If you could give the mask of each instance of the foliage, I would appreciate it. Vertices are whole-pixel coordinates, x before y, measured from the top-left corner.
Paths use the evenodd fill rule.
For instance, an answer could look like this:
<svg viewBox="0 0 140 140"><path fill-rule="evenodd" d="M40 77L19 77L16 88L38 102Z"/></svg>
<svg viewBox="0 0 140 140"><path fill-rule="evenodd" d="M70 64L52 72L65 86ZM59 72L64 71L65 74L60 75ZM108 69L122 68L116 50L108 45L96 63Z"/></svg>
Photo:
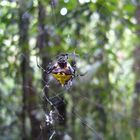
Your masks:
<svg viewBox="0 0 140 140"><path fill-rule="evenodd" d="M96 132L105 139L110 140L138 140L139 134L135 134L135 130L131 124L134 118L132 118L132 113L134 85L135 81L134 74L136 74L132 71L133 57L133 51L139 42L135 34L136 28L135 10L137 5L131 1L125 0L121 1L113 0L103 1L105 0L78 0L80 1L68 0L61 1L55 0L50 1L40 0L29 0L25 2L27 8L22 18L29 17L29 27L28 31L29 35L29 47L24 49L30 53L30 66L33 73L33 83L36 88L37 106L41 110L40 95L42 90L41 81L42 81L41 72L37 66L36 57L41 58L46 55L49 60L54 60L59 53L71 53L75 52L79 55L76 59L78 69L81 74L86 72L85 76L75 79L72 88L68 91L64 91L62 92L67 101L67 122L68 128L65 128L65 132L69 132L71 137L76 140L87 139L96 139ZM0 0L0 61L1 59L0 67L1 71L0 76L0 111L0 140L9 140L21 139L20 133L22 134L20 127L21 127L22 100L22 77L20 63L22 58L25 55L19 43L19 1L13 0ZM44 26L47 33L46 39L48 40L46 47L44 47L42 52L40 55L37 43L37 37L39 33L38 24L38 3L41 2L45 8L46 12L46 17L44 17ZM26 130L30 138L31 127L28 122L30 121L28 117L26 119ZM38 111L39 120L42 120L41 111ZM62 14L62 8L66 8L67 12ZM54 91L59 94L62 93L56 89L55 87ZM94 130L90 130L89 126L95 129ZM84 120L85 124L81 125Z"/></svg>

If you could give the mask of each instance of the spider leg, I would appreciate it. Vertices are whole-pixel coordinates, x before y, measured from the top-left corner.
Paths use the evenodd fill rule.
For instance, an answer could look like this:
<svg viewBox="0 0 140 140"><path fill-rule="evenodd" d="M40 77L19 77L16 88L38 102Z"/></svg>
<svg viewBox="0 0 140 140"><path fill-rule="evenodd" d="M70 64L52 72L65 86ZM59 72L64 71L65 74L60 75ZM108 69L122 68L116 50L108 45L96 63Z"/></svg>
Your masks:
<svg viewBox="0 0 140 140"><path fill-rule="evenodd" d="M74 77L79 77L84 76L88 73L86 72L82 74L73 74Z"/></svg>
<svg viewBox="0 0 140 140"><path fill-rule="evenodd" d="M43 72L47 73L48 75L48 71L46 70L38 64L37 65L38 67L43 70Z"/></svg>
<svg viewBox="0 0 140 140"><path fill-rule="evenodd" d="M50 140L52 140L53 137L56 133L54 130L49 139Z"/></svg>
<svg viewBox="0 0 140 140"><path fill-rule="evenodd" d="M43 70L43 72L47 73L45 74L50 74L55 67L53 66L54 67L51 66L47 68L47 70L44 69L38 62L37 58L36 56L37 67Z"/></svg>
<svg viewBox="0 0 140 140"><path fill-rule="evenodd" d="M38 62L37 57L36 58L37 67L43 70L43 72L44 72L48 74L48 71L43 68Z"/></svg>

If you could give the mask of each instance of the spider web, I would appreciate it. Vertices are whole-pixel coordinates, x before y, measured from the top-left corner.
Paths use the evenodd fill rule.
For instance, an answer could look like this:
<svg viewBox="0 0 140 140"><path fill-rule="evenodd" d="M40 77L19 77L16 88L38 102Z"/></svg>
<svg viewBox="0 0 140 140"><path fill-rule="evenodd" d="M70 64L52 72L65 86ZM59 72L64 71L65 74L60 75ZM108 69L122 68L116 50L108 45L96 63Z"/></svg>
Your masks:
<svg viewBox="0 0 140 140"><path fill-rule="evenodd" d="M55 100L55 97L57 101L61 102L61 103L66 105L67 104L64 98L64 94L68 94L70 95L72 91L71 87L61 87L61 85L58 85L58 82L54 84L57 86L57 90L55 92L53 89L50 85L51 80L48 81L50 82L46 82L45 80L42 81L46 83L47 84L43 87L42 92L42 94L45 100L45 102L49 102L47 103L52 107L50 108L46 111L45 112L45 123L47 126L51 126L52 128L52 130L49 140L53 139L54 135L58 134L57 133L57 131L54 127L56 123L57 124L58 119L61 118L63 122L64 120L63 116L59 113L59 112L57 108L58 106L59 108L59 105L57 106L52 102L54 98ZM98 140L103 140L103 138L95 129L95 128L90 125L87 121L83 119L76 108L74 108L74 109L71 113L71 115L75 116L79 120L81 124L88 128L95 136ZM44 93L45 88L49 89L49 93L51 96L52 97L47 97ZM80 94L79 99L83 100L88 101L88 98L85 96L81 95ZM71 55L74 56L74 60L75 59L75 55L71 54ZM58 87L60 87L60 91L59 92ZM41 69L44 71L45 71L42 67ZM41 135L40 135L38 139L40 139ZM79 75L78 77L80 78ZM42 135L42 132L41 133Z"/></svg>
<svg viewBox="0 0 140 140"><path fill-rule="evenodd" d="M51 125L52 127L52 132L50 136L49 140L53 139L54 135L58 133L56 132L60 130L55 129L55 127L53 126L57 125L58 117L59 117L63 120L64 120L63 116L60 114L57 108L53 103L51 100L55 98L57 98L57 100L65 104L67 104L65 100L61 98L60 94L61 95L65 94L62 92L63 93L58 93L55 95L51 97L49 97L49 98L44 95L45 99L49 104L51 107L52 105L52 109L49 110L51 111L46 112L45 115L45 124L47 125ZM81 124L88 128L95 136L98 140L103 140L103 137L96 131L94 127L93 127L89 124L88 123L86 120L84 120L78 112L76 108L75 107L72 113L72 116L73 114L76 118L77 117ZM85 99L83 100L88 100L88 98L81 96L82 100ZM46 86L43 89L43 91L46 87ZM40 139L40 138L41 137L37 138ZM64 93L67 94L69 93Z"/></svg>

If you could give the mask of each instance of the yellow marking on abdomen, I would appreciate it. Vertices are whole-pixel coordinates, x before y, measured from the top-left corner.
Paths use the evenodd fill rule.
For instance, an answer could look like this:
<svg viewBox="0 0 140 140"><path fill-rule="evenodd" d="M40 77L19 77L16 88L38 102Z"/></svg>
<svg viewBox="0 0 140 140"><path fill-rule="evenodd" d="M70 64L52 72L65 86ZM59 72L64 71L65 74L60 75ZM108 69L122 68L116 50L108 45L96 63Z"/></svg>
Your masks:
<svg viewBox="0 0 140 140"><path fill-rule="evenodd" d="M52 76L53 74L53 77L59 81L61 85L67 84L65 83L70 80L72 76L73 75L66 75L65 73L59 74L61 73L56 73L55 75L53 72Z"/></svg>

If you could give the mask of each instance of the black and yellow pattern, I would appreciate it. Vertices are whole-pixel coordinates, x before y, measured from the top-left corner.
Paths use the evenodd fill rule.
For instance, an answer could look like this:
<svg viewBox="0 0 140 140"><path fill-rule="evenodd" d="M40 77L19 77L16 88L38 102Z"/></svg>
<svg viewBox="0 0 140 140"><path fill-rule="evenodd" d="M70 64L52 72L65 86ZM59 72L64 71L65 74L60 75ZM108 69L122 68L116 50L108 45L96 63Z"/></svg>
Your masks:
<svg viewBox="0 0 140 140"><path fill-rule="evenodd" d="M59 81L62 86L64 86L72 77L72 75L68 74L67 74L63 72L64 73L52 73L53 77Z"/></svg>

